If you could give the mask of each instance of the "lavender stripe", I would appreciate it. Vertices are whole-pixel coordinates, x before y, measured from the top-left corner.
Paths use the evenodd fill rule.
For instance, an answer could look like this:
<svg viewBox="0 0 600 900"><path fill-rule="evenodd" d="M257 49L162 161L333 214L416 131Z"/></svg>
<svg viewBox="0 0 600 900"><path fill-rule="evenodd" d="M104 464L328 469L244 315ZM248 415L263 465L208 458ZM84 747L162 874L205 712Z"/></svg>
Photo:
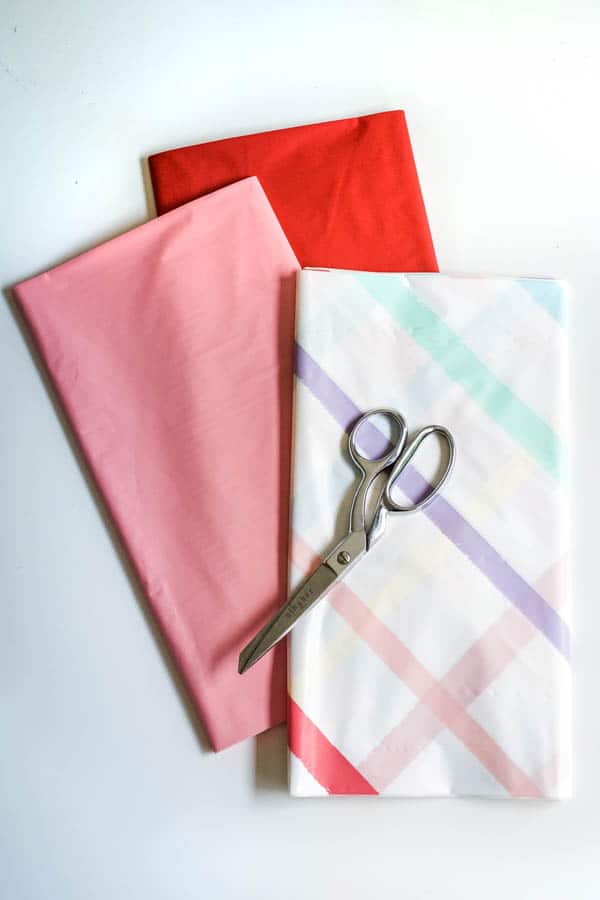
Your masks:
<svg viewBox="0 0 600 900"><path fill-rule="evenodd" d="M536 626L568 660L570 653L570 635L567 625L554 609L506 562L479 532L464 519L442 496L438 496L423 512L488 579L509 600ZM353 402L323 370L304 348L296 342L296 374L347 433L362 413ZM408 465L399 480L399 485L414 503L432 487L413 466ZM385 438L372 423L366 423L361 430L361 443L369 454L380 455L384 449Z"/></svg>

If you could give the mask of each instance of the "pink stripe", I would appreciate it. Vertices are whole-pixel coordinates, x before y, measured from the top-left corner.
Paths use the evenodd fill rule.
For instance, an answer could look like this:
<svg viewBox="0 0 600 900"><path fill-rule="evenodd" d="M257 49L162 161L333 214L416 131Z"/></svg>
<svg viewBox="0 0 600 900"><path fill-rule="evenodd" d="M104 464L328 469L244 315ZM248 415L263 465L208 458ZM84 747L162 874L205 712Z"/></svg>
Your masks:
<svg viewBox="0 0 600 900"><path fill-rule="evenodd" d="M540 577L536 584L536 588L545 598L549 605L558 610L564 605L568 592L568 573L569 563L568 556L564 556L547 569L545 573Z"/></svg>
<svg viewBox="0 0 600 900"><path fill-rule="evenodd" d="M431 710L443 725L449 728L506 789L513 796L540 796L539 788L508 756L502 749L447 691L442 685L437 682L387 626L380 622L349 588L342 581L329 595L330 602L336 610L371 648ZM393 771L387 778L380 767L361 766L361 771L381 792L398 776ZM395 729L386 739L387 745L383 750L387 757L394 742Z"/></svg>
<svg viewBox="0 0 600 900"><path fill-rule="evenodd" d="M536 634L536 630L516 609L508 609L465 653L444 677L443 684L456 700L467 706L489 686L515 657L518 653Z"/></svg>
<svg viewBox="0 0 600 900"><path fill-rule="evenodd" d="M441 685L462 707L467 707L493 682L518 654L537 634L536 628L513 607L506 611L461 658L442 680ZM420 704L375 747L359 767L382 791L382 784L389 785L443 729L441 722L434 719L422 700ZM536 589L545 596L554 607L559 607L565 596L566 561L562 560L548 569L536 585ZM545 791L548 781L535 778L535 782Z"/></svg>
<svg viewBox="0 0 600 900"><path fill-rule="evenodd" d="M512 796L540 797L541 793L537 786L508 756L502 749L464 709L461 705L425 668L388 627L383 624L343 582L339 582L328 596L328 601L383 662L418 696L441 723L453 732ZM390 733L374 753L379 753L378 765L362 765L361 772L380 792L393 781L396 775L389 771L385 775L381 768L388 755L394 758L399 746L395 734L402 724ZM315 555L298 534L294 532L292 550L294 562L303 571L308 571ZM372 753L366 762L372 762ZM430 729L434 723L429 718Z"/></svg>

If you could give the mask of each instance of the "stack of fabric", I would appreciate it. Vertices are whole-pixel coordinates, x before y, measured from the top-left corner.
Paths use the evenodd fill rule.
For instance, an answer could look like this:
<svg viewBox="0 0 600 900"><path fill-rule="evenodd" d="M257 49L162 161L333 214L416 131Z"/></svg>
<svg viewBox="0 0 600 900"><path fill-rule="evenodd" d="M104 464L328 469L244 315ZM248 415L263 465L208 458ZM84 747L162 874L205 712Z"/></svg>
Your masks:
<svg viewBox="0 0 600 900"><path fill-rule="evenodd" d="M297 796L347 793L416 796L564 797L570 794L570 713L567 489L565 485L566 285L550 279L439 276L404 115L396 111L216 141L161 153L149 159L158 218L14 288L49 373L215 750L221 750L289 718L291 792ZM416 428L432 420L451 428L457 439L457 467L452 481L422 515L394 523L389 536L292 631L288 698L285 645L281 644L241 677L236 669L239 651L287 597L292 589L331 545L353 474L340 452L340 439L364 410L385 405L401 410ZM400 486L409 499L423 479L416 463Z"/></svg>

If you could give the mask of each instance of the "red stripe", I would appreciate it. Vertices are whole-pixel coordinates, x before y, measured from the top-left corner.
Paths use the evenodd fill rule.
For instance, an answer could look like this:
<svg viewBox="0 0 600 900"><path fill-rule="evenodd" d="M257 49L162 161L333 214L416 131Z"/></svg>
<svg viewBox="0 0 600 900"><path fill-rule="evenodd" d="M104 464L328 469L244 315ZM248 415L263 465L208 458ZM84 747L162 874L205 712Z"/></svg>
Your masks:
<svg viewBox="0 0 600 900"><path fill-rule="evenodd" d="M300 759L310 773L330 794L347 795L375 795L379 793L339 751L307 716L294 700L288 697L288 739L291 752Z"/></svg>

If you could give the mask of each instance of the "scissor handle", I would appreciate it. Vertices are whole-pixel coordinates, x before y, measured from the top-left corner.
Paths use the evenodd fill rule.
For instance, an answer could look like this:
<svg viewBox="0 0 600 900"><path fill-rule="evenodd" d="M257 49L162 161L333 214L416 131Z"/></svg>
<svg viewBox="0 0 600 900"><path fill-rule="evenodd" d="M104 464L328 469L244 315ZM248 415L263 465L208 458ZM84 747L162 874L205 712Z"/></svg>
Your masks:
<svg viewBox="0 0 600 900"><path fill-rule="evenodd" d="M454 439L451 433L442 426L432 425L420 430L403 450L394 465L390 473L383 495L385 506L390 512L405 513L412 513L424 508L436 497L451 474L455 461L456 451ZM448 458L444 471L431 487L431 489L422 499L415 503L407 506L403 506L392 499L391 494L394 484L401 473L411 460L422 443L432 434L439 434L445 441L448 448Z"/></svg>
<svg viewBox="0 0 600 900"><path fill-rule="evenodd" d="M408 430L404 419L398 412L385 408L377 408L364 413L358 420L350 432L348 446L351 459L362 477L352 502L350 517L350 527L352 531L365 530L365 506L367 494L374 480L379 474L398 460L405 446ZM386 437L373 425L367 421L377 415L382 416L392 421L398 433L388 440L392 447L382 455L378 455L385 447ZM367 446L373 448L374 458L369 458L363 455L358 448L358 433L362 426L369 427L365 436Z"/></svg>

